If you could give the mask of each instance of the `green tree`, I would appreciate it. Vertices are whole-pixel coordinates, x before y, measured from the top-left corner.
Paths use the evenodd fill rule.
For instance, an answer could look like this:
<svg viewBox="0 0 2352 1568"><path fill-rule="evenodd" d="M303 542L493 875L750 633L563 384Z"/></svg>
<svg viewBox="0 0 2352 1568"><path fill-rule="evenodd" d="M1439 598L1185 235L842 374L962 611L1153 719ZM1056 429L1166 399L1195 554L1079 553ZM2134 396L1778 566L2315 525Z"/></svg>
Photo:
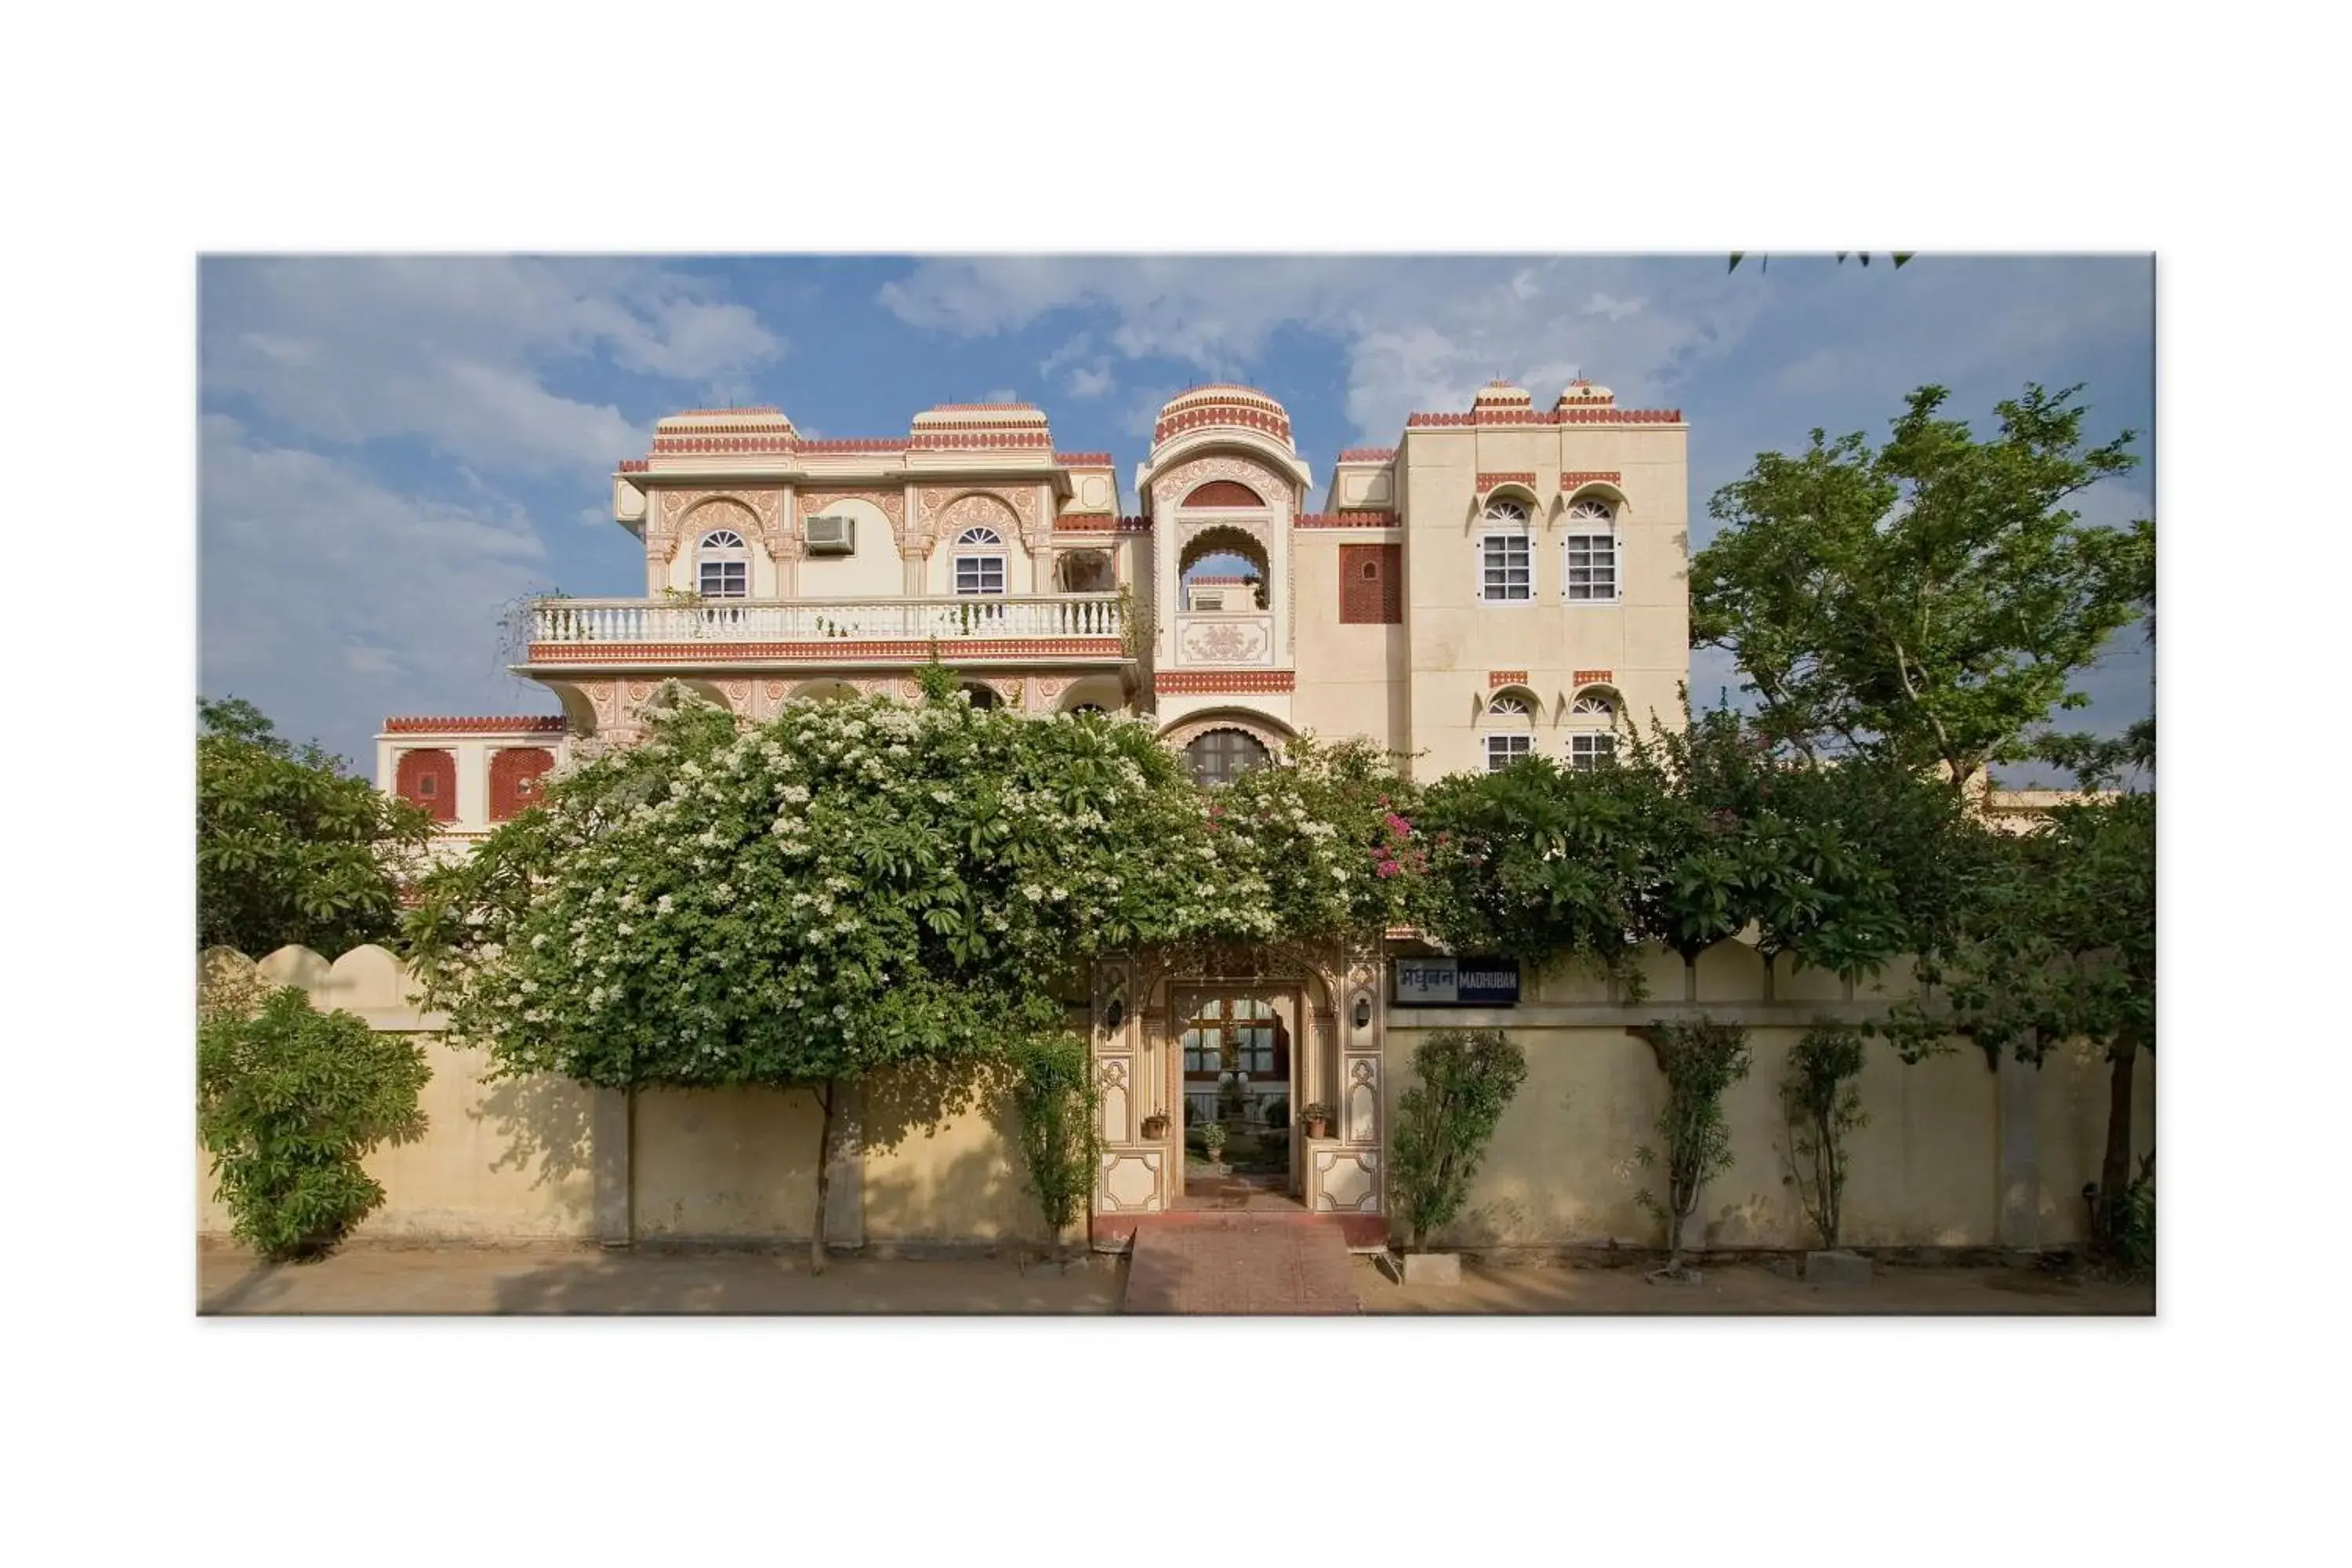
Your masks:
<svg viewBox="0 0 2352 1568"><path fill-rule="evenodd" d="M287 986L267 995L257 1009L236 1005L207 1008L198 1036L198 1127L237 1236L274 1261L319 1256L337 1243L384 1200L383 1190L362 1167L362 1157L381 1143L411 1142L425 1130L418 1097L430 1074L420 1047L404 1036L378 1032L350 1012L318 1013L301 990Z"/></svg>
<svg viewBox="0 0 2352 1568"><path fill-rule="evenodd" d="M1836 1248L1840 1241L1843 1196L1850 1167L1846 1136L1867 1123L1857 1088L1868 1032L1858 1025L1821 1021L1809 1029L1791 1050L1780 1088L1790 1182L1798 1191L1801 1204L1826 1248Z"/></svg>
<svg viewBox="0 0 2352 1568"><path fill-rule="evenodd" d="M2100 1052L2108 1064L2110 1098L2100 1182L2102 1235L2113 1235L2132 1185L2132 1100L2138 1058L2156 1047L2156 796L2134 790L2061 807L2029 833L1995 838L1946 950L1922 957L1920 977L1939 988L1940 1005L1912 998L1896 1005L1886 1028L1909 1060L1932 1053L1955 1036L1984 1048L1990 1063L2005 1051L2037 1066L2061 1043L2077 1040Z"/></svg>
<svg viewBox="0 0 2352 1568"><path fill-rule="evenodd" d="M1086 1214L1097 1173L1101 1142L1092 1060L1085 1040L1066 1033L1021 1041L1011 1053L1012 1094L1019 1122L1022 1152L1043 1215L1056 1237L1056 1255L1063 1254L1062 1235Z"/></svg>
<svg viewBox="0 0 2352 1568"><path fill-rule="evenodd" d="M1504 1111L1528 1071L1523 1051L1499 1030L1445 1029L1435 1032L1413 1052L1414 1083L1400 1096L1391 1154L1392 1190L1413 1251L1423 1250L1427 1235L1452 1222L1466 1200L1474 1176Z"/></svg>
<svg viewBox="0 0 2352 1568"><path fill-rule="evenodd" d="M1831 442L1820 429L1801 455L1761 454L1747 476L1716 493L1709 510L1725 527L1692 561L1692 643L1728 650L1758 700L1765 733L1809 756L1865 754L1941 774L1960 790L1989 764L2024 758L2051 713L2085 702L2069 683L2095 661L2153 575L2153 526L2144 521L2120 531L2085 525L2063 503L2092 484L2131 468L2131 432L2086 450L2077 386L2053 393L2031 384L2021 397L1997 405L1998 434L1980 441L1965 422L1937 416L1948 394L1935 385L1913 393L1888 441L1874 449L1858 432Z"/></svg>
<svg viewBox="0 0 2352 1568"><path fill-rule="evenodd" d="M1734 1160L1728 1126L1721 1107L1724 1094L1748 1073L1753 1059L1745 1029L1739 1026L1716 1023L1703 1015L1694 1019L1660 1019L1643 1031L1666 1079L1667 1098L1655 1124L1664 1152L1645 1144L1635 1150L1635 1162L1645 1168L1662 1168L1666 1181L1664 1197L1643 1189L1637 1199L1666 1225L1670 1258L1663 1275L1676 1279L1687 1278L1682 1260L1686 1223L1696 1212L1705 1184L1731 1168Z"/></svg>
<svg viewBox="0 0 2352 1568"><path fill-rule="evenodd" d="M257 957L295 942L331 956L393 934L400 916L399 884L431 834L430 818L417 807L383 795L313 743L296 750L252 703L234 698L199 701L197 864L198 946L227 946Z"/></svg>

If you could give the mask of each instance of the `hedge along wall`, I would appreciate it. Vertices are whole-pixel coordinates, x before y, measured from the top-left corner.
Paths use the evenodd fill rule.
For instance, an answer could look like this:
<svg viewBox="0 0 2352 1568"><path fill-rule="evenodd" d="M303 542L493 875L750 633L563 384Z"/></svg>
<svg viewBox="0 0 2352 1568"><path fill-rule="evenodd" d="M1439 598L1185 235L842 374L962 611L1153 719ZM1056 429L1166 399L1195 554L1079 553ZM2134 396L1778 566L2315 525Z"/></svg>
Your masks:
<svg viewBox="0 0 2352 1568"><path fill-rule="evenodd" d="M304 947L285 947L258 963L224 948L202 955L206 975L248 973L304 989L317 1007L354 1011L376 1028L420 1035L432 1075L421 1099L429 1127L418 1143L374 1151L364 1165L384 1187L387 1200L355 1233L362 1240L804 1242L814 1202L819 1110L812 1094L760 1089L646 1090L630 1098L544 1077L489 1083L488 1053L442 1037L443 1016L418 1010L415 984L392 953L366 945L331 963ZM836 1167L828 1234L842 1244L1044 1242L1051 1237L1027 1186L1009 1107L1000 1099L961 1096L941 1113L940 1093L885 1078L859 1097L857 1152ZM209 1154L197 1148L199 1236L226 1237L233 1221L215 1197Z"/></svg>
<svg viewBox="0 0 2352 1568"><path fill-rule="evenodd" d="M1639 1145L1659 1146L1654 1129L1666 1088L1649 1045L1632 1032L1659 1017L1698 1013L1748 1026L1754 1066L1724 1102L1736 1163L1701 1194L1706 1246L1721 1248L1800 1248L1820 1245L1786 1176L1786 1133L1777 1091L1790 1052L1817 1015L1861 1020L1882 1011L1893 989L1910 986L1907 963L1852 994L1834 976L1779 969L1768 996L1763 962L1753 947L1732 941L1702 953L1689 998L1682 960L1662 948L1640 955L1649 999L1627 1005L1597 977L1570 972L1528 983L1523 1005L1509 1009L1392 1009L1388 1021L1388 1115L1412 1080L1411 1054L1435 1029L1450 1026L1501 1027L1527 1054L1528 1077L1503 1116L1462 1216L1431 1244L1468 1247L1662 1247L1664 1228L1635 1197L1660 1179L1633 1158ZM2082 1185L2097 1178L2105 1133L2109 1076L2104 1058L2078 1047L2053 1049L2039 1071L2010 1061L1995 1071L1974 1045L1907 1067L1883 1040L1871 1040L1859 1088L1867 1124L1851 1135L1842 1244L1880 1247L2079 1245L2087 1228ZM2153 1145L2154 1063L2143 1058L2135 1078L2135 1155Z"/></svg>

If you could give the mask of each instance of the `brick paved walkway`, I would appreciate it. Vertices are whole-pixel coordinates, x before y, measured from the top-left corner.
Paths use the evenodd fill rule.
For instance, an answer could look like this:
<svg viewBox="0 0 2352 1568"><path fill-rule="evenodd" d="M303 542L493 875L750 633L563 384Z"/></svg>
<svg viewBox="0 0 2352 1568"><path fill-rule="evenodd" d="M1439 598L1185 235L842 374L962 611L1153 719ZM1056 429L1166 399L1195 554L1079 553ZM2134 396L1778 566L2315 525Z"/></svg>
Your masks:
<svg viewBox="0 0 2352 1568"><path fill-rule="evenodd" d="M1350 1314L1362 1310L1343 1234L1335 1222L1229 1212L1168 1216L1137 1229L1121 1311L1133 1314Z"/></svg>

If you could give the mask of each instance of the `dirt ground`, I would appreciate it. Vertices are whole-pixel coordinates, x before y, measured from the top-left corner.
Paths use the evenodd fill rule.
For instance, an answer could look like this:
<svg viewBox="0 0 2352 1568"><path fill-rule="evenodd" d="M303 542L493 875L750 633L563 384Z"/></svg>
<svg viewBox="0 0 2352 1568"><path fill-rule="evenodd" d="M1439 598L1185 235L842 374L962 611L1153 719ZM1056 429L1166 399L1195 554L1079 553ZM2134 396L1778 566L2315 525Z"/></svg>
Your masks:
<svg viewBox="0 0 2352 1568"><path fill-rule="evenodd" d="M803 1257L745 1252L611 1253L569 1246L446 1248L353 1247L318 1263L269 1268L244 1250L206 1245L198 1250L198 1311L205 1315L1087 1314L1118 1311L1127 1273L1123 1258L1083 1258L1066 1273L1050 1265L983 1256L935 1261L838 1257L822 1278L809 1275ZM2033 1268L1882 1268L1865 1288L1812 1288L1767 1265L1707 1266L1696 1286L1651 1286L1639 1268L1465 1264L1460 1287L1401 1286L1373 1259L1359 1257L1351 1264L1361 1308L1370 1314L1641 1314L2153 1315L2154 1286L2069 1281Z"/></svg>

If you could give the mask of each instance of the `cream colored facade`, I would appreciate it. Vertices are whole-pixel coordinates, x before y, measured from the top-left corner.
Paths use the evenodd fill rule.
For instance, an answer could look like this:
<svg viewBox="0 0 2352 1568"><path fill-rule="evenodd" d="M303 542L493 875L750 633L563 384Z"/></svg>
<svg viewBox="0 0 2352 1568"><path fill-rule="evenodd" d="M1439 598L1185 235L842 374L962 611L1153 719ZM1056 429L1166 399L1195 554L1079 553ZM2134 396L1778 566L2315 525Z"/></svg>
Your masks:
<svg viewBox="0 0 2352 1568"><path fill-rule="evenodd" d="M904 437L814 440L775 407L688 412L660 420L650 453L622 463L613 478L614 518L643 552L646 596L623 600L551 599L537 605L522 673L547 685L563 706L563 739L633 734L637 707L667 678L757 719L793 697L849 690L911 696L913 670L936 648L982 700L1040 715L1088 706L1153 715L1172 746L1234 731L1274 754L1298 733L1371 738L1423 776L1488 765L1490 734L1521 733L1525 748L1571 762L1574 738L1674 714L1686 669L1686 428L1676 412L1621 410L1607 389L1577 383L1543 408L1517 387L1488 386L1468 409L1412 416L1396 447L1342 452L1315 511L1316 475L1280 403L1244 386L1198 387L1168 402L1133 479L1139 511L1126 516L1110 454L1056 451L1045 415L1024 404L945 405L917 415ZM401 758L415 750L451 751L460 781L452 836L476 835L492 821L482 772L492 720L398 720L378 740L383 786L400 790ZM1591 575L1596 540L1606 542L1603 584L1570 585L1572 550ZM1491 565L1507 556L1512 582L1490 590Z"/></svg>
<svg viewBox="0 0 2352 1568"><path fill-rule="evenodd" d="M1340 452L1322 496L1281 404L1245 386L1201 386L1169 401L1131 479L1139 510L1126 516L1111 456L1055 450L1045 415L1028 405L943 405L915 416L904 437L809 439L777 408L692 411L659 421L651 452L613 475L614 517L643 554L645 597L540 601L521 673L550 687L562 721L400 719L378 739L382 785L418 799L428 774L454 849L515 808L527 757L638 734L641 704L671 679L754 721L797 697L856 692L916 697L915 670L937 651L978 700L1042 716L1092 707L1147 715L1205 779L1270 760L1299 735L1370 738L1423 779L1537 753L1573 765L1594 762L1629 726L1676 721L1688 669L1687 428L1677 412L1622 409L1607 389L1578 381L1548 404L1498 382L1461 410L1412 415L1395 447ZM1412 1042L1448 1020L1391 1005L1389 951L1377 943L1283 967L1243 961L1244 973L1169 973L1141 954L1097 965L1090 1006L1104 1138L1092 1226L1099 1246L1188 1201L1183 1039L1195 1022L1242 997L1281 1026L1286 1102L1330 1108L1323 1137L1292 1132L1280 1197L1373 1247L1387 1238L1387 1125ZM807 1106L786 1095L644 1095L632 1100L631 1236L728 1238L792 1234L808 1200ZM1515 1246L1638 1234L1623 1180L1599 1174L1655 1113L1625 1052L1651 1007L1561 1016L1570 1096L1600 1094L1611 1139L1559 1149L1555 1119L1519 1111L1486 1181L1524 1217L1489 1230ZM873 1233L969 1239L1016 1235L1020 1182L1003 1127L967 1117L919 1148L868 1142L856 1170ZM2019 1235L2025 1218L1981 1224L1988 1196L1966 1163L1917 1179L1941 1184L1885 1230L1916 1242ZM1787 1216L1742 1218L1726 1240L1788 1238ZM1962 1094L1959 1130L1916 1136L1985 1141ZM1490 1021L1528 1027L1538 1009Z"/></svg>

